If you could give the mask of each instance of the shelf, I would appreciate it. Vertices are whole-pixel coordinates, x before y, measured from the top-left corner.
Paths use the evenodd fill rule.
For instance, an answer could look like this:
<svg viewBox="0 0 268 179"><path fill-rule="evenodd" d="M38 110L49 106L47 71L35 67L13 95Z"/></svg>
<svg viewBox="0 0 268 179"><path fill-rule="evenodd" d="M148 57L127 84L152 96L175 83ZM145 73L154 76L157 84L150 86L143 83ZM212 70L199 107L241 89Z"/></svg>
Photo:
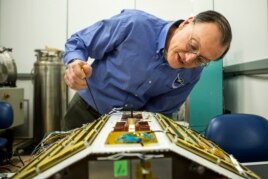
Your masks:
<svg viewBox="0 0 268 179"><path fill-rule="evenodd" d="M255 61L239 64L228 66L227 66L223 68L224 75L225 79L227 77L231 77L239 75L253 75L264 74L268 74L268 59L263 59L261 60Z"/></svg>

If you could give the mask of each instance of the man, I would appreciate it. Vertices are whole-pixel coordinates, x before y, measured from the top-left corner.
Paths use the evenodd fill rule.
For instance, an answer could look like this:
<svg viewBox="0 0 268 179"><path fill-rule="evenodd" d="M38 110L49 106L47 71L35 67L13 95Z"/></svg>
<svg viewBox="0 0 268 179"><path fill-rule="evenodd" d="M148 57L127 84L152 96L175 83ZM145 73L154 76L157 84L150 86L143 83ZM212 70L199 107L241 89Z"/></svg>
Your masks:
<svg viewBox="0 0 268 179"><path fill-rule="evenodd" d="M114 108L121 107L136 110L141 110L161 113L167 115L175 112L186 99L192 89L199 79L202 71L205 66L212 61L222 58L229 49L232 37L231 28L225 17L214 11L208 11L200 13L196 16L174 22L169 22L139 10L123 10L121 13L109 19L100 21L72 35L67 41L66 46L64 61L67 66L64 79L67 85L71 88L78 91L75 95L70 103L69 108L65 116L65 124L64 129L67 130L79 127L84 123L91 122L101 115L109 112ZM88 56L95 59L92 65L87 64Z"/></svg>

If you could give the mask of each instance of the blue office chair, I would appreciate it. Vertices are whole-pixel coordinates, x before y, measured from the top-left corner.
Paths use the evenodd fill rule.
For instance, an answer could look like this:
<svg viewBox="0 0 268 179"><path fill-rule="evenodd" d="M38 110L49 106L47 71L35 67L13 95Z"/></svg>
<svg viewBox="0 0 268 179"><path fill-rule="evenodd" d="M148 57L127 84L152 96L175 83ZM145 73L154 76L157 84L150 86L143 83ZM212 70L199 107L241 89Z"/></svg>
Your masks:
<svg viewBox="0 0 268 179"><path fill-rule="evenodd" d="M219 115L213 118L208 125L205 131L205 136L223 149L228 153L233 155L239 162L251 162L268 161L268 120L260 116L251 114L222 114L224 115Z"/></svg>
<svg viewBox="0 0 268 179"><path fill-rule="evenodd" d="M13 121L13 111L12 107L9 103L2 101L0 101L0 129L6 129L10 127L12 125ZM7 145L8 141L6 138L0 137L0 150L2 150Z"/></svg>

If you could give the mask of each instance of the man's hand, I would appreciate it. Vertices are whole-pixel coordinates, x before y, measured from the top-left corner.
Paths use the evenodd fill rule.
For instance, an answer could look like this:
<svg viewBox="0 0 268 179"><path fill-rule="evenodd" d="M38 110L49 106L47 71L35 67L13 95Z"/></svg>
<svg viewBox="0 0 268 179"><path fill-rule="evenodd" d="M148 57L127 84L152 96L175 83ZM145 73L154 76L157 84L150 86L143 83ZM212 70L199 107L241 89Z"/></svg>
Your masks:
<svg viewBox="0 0 268 179"><path fill-rule="evenodd" d="M91 76L92 74L92 68L87 62L77 59L75 60L69 64L68 63L68 67L65 72L64 77L65 83L71 88L75 90L80 90L86 88L87 86L85 79L86 78Z"/></svg>

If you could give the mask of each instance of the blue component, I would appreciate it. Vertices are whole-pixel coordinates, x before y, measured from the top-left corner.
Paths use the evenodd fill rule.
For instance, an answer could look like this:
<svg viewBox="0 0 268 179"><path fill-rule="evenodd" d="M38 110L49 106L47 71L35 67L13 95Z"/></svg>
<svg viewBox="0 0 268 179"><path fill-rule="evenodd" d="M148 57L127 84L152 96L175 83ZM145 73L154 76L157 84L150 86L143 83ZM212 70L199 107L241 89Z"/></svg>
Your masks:
<svg viewBox="0 0 268 179"><path fill-rule="evenodd" d="M12 106L8 103L4 101L0 101L0 129L4 129L8 128L12 125L13 121L13 110Z"/></svg>
<svg viewBox="0 0 268 179"><path fill-rule="evenodd" d="M142 132L142 137L143 139L149 141L147 140L151 140L155 137L154 136L146 132L144 132L143 134Z"/></svg>
<svg viewBox="0 0 268 179"><path fill-rule="evenodd" d="M0 129L6 129L10 127L13 123L13 110L12 106L8 103L4 101L0 101ZM8 142L8 139L0 137L0 149L5 148ZM3 155L2 152L1 155Z"/></svg>
<svg viewBox="0 0 268 179"><path fill-rule="evenodd" d="M117 141L125 143L141 143L142 139L134 135L130 134L124 134L118 138L117 137Z"/></svg>

